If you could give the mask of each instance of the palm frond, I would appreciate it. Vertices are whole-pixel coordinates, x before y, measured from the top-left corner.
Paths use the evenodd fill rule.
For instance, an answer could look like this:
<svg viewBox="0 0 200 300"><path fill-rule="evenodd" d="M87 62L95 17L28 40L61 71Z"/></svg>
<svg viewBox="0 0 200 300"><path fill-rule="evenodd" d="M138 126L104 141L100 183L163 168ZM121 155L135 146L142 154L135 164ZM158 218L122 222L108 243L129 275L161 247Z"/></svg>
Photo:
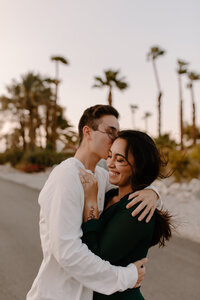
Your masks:
<svg viewBox="0 0 200 300"><path fill-rule="evenodd" d="M104 85L107 83L100 77L95 77L95 80L101 84Z"/></svg>
<svg viewBox="0 0 200 300"><path fill-rule="evenodd" d="M69 61L62 56L51 56L51 60L54 61L58 61L64 64L69 64Z"/></svg>
<svg viewBox="0 0 200 300"><path fill-rule="evenodd" d="M149 53L147 55L149 59L150 57L154 60L158 57L165 54L167 52L163 49L162 49L158 46L153 46L152 48L151 46Z"/></svg>
<svg viewBox="0 0 200 300"><path fill-rule="evenodd" d="M97 76L94 77L94 78L97 83L96 83L91 87L96 88L101 88L108 85L107 81L104 81L101 77Z"/></svg>
<svg viewBox="0 0 200 300"><path fill-rule="evenodd" d="M116 80L115 83L117 87L121 90L128 88L128 84L126 82L118 80Z"/></svg>
<svg viewBox="0 0 200 300"><path fill-rule="evenodd" d="M200 80L200 74L194 72L190 72L189 71L188 76L191 81Z"/></svg>
<svg viewBox="0 0 200 300"><path fill-rule="evenodd" d="M101 88L105 85L99 85L101 84L97 85L99 84L95 84L91 86L93 87L91 88Z"/></svg>

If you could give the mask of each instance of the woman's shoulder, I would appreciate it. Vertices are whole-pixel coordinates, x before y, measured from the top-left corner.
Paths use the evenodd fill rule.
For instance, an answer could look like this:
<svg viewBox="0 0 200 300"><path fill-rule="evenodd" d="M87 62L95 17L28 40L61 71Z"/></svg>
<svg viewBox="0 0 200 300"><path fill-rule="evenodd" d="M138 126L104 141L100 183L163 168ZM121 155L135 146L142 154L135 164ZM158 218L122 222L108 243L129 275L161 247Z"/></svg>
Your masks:
<svg viewBox="0 0 200 300"><path fill-rule="evenodd" d="M115 196L118 195L118 188L114 188L110 189L110 190L106 192L105 197L105 199L110 199Z"/></svg>
<svg viewBox="0 0 200 300"><path fill-rule="evenodd" d="M129 199L130 194L128 194L121 198L120 203L120 208L122 212L131 218L135 221L136 220L140 223L150 224L155 222L155 212L150 221L151 222L146 223L146 221L147 215L142 221L138 221L138 218L142 213L145 209L145 207L135 216L133 218L132 213L141 203L142 202L139 202L133 205L132 207L128 208L126 207L128 203L129 203L135 198L131 198Z"/></svg>

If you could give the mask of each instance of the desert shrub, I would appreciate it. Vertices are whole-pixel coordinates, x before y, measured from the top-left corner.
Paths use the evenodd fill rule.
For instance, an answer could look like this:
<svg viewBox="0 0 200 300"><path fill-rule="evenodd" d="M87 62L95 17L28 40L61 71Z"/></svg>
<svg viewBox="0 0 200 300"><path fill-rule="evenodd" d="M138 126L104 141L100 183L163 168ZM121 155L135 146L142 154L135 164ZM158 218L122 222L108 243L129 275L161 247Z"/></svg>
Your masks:
<svg viewBox="0 0 200 300"><path fill-rule="evenodd" d="M59 152L59 153L51 151L52 150L38 149L35 152L27 151L25 153L21 150L16 149L14 150L10 150L3 153L0 153L0 164L4 164L8 162L13 166L20 170L21 170L25 172L37 172L45 170L46 167L50 167L59 163L73 155L73 153L71 154L63 152Z"/></svg>
<svg viewBox="0 0 200 300"><path fill-rule="evenodd" d="M14 166L19 163L23 155L23 151L18 149L14 149L16 150L10 150L3 153L0 153L0 164L6 164L4 163L10 162L11 165Z"/></svg>
<svg viewBox="0 0 200 300"><path fill-rule="evenodd" d="M9 156L9 160L12 166L14 166L19 163L23 155L24 154L22 150L19 150L17 149L12 151L7 155Z"/></svg>
<svg viewBox="0 0 200 300"><path fill-rule="evenodd" d="M62 161L69 157L70 155L66 153L61 152L59 153L53 152L49 150L36 150L38 151L30 152L29 151L25 153L21 161L24 164L29 164L41 166L50 167L56 164L58 164Z"/></svg>
<svg viewBox="0 0 200 300"><path fill-rule="evenodd" d="M7 153L3 152L5 153L0 153L0 165L2 165L8 162L8 158Z"/></svg>
<svg viewBox="0 0 200 300"><path fill-rule="evenodd" d="M180 181L184 180L188 181L192 179L193 178L198 177L200 173L200 166L197 162L197 161L192 158L189 153L185 151L176 150L172 150L168 152L169 161L169 165L173 171L173 175L176 181Z"/></svg>
<svg viewBox="0 0 200 300"><path fill-rule="evenodd" d="M154 139L156 144L158 148L162 148L164 147L170 149L175 149L177 145L177 143L171 138L169 133L168 133L161 135L158 137Z"/></svg>
<svg viewBox="0 0 200 300"><path fill-rule="evenodd" d="M196 161L196 162L200 164L200 145L198 145L193 148L192 149L190 152L190 154L189 154L192 159Z"/></svg>

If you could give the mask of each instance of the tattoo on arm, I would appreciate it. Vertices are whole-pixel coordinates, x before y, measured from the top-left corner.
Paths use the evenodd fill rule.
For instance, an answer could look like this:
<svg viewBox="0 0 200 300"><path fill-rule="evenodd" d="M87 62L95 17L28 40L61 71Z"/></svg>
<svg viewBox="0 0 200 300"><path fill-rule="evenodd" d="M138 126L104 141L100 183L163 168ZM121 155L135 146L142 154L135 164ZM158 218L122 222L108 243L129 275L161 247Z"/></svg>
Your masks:
<svg viewBox="0 0 200 300"><path fill-rule="evenodd" d="M95 209L92 205L89 211L89 217L88 215L87 220L95 219L95 212L94 211Z"/></svg>

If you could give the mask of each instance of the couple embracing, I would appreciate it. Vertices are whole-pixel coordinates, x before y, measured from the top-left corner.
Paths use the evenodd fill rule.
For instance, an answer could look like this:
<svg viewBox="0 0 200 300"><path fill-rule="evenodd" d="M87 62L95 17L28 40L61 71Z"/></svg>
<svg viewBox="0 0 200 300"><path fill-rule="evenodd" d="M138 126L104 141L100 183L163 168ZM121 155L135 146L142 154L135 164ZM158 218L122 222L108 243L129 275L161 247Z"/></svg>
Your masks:
<svg viewBox="0 0 200 300"><path fill-rule="evenodd" d="M145 133L131 130L119 131L118 113L113 107L106 105L96 105L85 110L79 122L79 138L80 144L75 156L64 161L53 170L39 195L40 215L40 233L43 256L43 260L38 273L27 296L26 300L60 300L125 299L140 300L144 299L140 291L140 286L145 274L145 266L148 249L152 246L158 244L162 246L171 236L170 215L155 208L161 204L155 188L150 184L159 176L162 162L159 153L152 139ZM107 160L108 172L96 164L103 158Z"/></svg>

